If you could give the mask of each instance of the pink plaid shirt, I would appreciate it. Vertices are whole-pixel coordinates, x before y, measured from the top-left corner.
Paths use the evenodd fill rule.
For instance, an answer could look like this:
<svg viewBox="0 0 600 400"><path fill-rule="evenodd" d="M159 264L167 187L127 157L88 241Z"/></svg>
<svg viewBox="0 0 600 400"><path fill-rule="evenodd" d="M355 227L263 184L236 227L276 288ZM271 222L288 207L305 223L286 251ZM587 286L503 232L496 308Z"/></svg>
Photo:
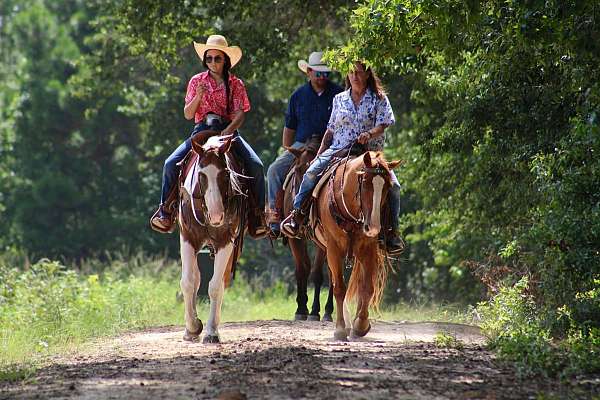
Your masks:
<svg viewBox="0 0 600 400"><path fill-rule="evenodd" d="M230 73L229 76L230 98L230 112L227 116L226 107L226 95L224 83L217 84L215 80L210 75L207 71L194 75L189 81L185 98L185 105L192 101L196 94L198 85L204 85L205 91L199 103L195 113L195 123L202 121L209 112L214 113L232 120L235 113L240 110L247 112L250 110L250 104L244 84L241 80Z"/></svg>

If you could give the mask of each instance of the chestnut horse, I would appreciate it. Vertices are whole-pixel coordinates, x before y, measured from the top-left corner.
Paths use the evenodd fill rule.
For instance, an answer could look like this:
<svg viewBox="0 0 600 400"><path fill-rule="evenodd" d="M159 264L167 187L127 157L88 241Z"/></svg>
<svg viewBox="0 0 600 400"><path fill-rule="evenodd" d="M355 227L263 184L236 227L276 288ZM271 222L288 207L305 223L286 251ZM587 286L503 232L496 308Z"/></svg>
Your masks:
<svg viewBox="0 0 600 400"><path fill-rule="evenodd" d="M319 194L315 205L320 221L315 227L315 238L327 251L327 260L333 283L333 290L336 301L337 313L334 338L338 340L347 340L350 333L352 337L361 337L366 335L371 327L369 319L369 306L378 307L386 283L388 268L384 255L378 244L378 235L381 229L381 211L385 204L388 190L391 186L390 170L400 165L400 161L386 162L381 152L368 151L361 156L340 163L329 179L328 185ZM347 291L343 276L344 261L346 257L355 259ZM357 310L355 319L351 321L347 302L357 298Z"/></svg>
<svg viewBox="0 0 600 400"><path fill-rule="evenodd" d="M180 247L182 263L182 275L180 283L184 299L185 330L184 341L197 341L203 328L201 320L197 317L196 298L201 279L196 256L198 252L204 245L209 244L215 250L214 271L213 276L209 283L208 292L210 299L210 309L204 343L218 343L220 339L218 331L224 289L229 283L241 249L245 225L244 218L244 208L245 197L232 166L233 160L227 155L235 135L225 137L214 131L203 131L196 134L192 139L193 156L189 164L189 170L184 175L186 180L180 183L180 194L178 218L180 229Z"/></svg>
<svg viewBox="0 0 600 400"><path fill-rule="evenodd" d="M320 292L323 281L323 267L325 259L325 251L317 245L315 257L312 267L307 247L308 239L304 233L302 238L287 238L295 263L295 273L297 284L297 308L295 315L295 320L320 320ZM307 168L316 155L320 141L310 140L301 148L285 148L296 158L292 168L292 175L288 184L284 186L283 215L288 215L293 208L293 201ZM333 303L333 292L330 278L330 282L328 296L323 317L323 321L332 321ZM310 315L307 307L309 273L314 285L314 295Z"/></svg>

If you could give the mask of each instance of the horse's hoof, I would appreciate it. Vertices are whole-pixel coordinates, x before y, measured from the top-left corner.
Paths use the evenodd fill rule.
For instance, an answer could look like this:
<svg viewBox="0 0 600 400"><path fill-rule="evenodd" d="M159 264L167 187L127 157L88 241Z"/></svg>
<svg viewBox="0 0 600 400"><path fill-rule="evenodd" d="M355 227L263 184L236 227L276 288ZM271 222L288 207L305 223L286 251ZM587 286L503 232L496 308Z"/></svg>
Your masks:
<svg viewBox="0 0 600 400"><path fill-rule="evenodd" d="M320 315L318 314L316 315L308 315L307 320L310 321L319 321L320 319Z"/></svg>
<svg viewBox="0 0 600 400"><path fill-rule="evenodd" d="M325 313L322 319L322 321L324 321L333 322L332 315L329 313Z"/></svg>
<svg viewBox="0 0 600 400"><path fill-rule="evenodd" d="M336 329L334 333L334 339L340 341L348 341L348 330L346 329Z"/></svg>
<svg viewBox="0 0 600 400"><path fill-rule="evenodd" d="M351 337L354 338L364 337L370 330L371 328L371 326L370 321L366 329L363 330L352 328L351 333Z"/></svg>
<svg viewBox="0 0 600 400"><path fill-rule="evenodd" d="M213 344L220 343L220 339L218 335L205 335L203 339L203 343L208 344Z"/></svg>
<svg viewBox="0 0 600 400"><path fill-rule="evenodd" d="M299 313L295 314L294 320L298 321L303 320L301 321L307 320L308 316L305 314L297 314Z"/></svg>
<svg viewBox="0 0 600 400"><path fill-rule="evenodd" d="M185 332L183 338L184 341L195 342L199 340L199 337L203 329L203 325L201 321L202 320L198 320L199 327L197 331L195 332L190 332L186 327Z"/></svg>

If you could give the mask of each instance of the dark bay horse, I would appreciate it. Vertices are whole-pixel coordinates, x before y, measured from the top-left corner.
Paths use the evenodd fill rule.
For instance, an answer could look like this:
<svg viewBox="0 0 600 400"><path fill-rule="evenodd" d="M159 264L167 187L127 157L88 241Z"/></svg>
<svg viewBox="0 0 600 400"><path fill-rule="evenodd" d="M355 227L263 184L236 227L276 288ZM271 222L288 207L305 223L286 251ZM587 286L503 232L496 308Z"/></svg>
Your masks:
<svg viewBox="0 0 600 400"><path fill-rule="evenodd" d="M295 315L295 320L320 320L320 292L323 282L323 267L325 259L325 251L317 245L314 261L312 265L308 251L306 234L301 238L287 238L295 263L295 273L297 284L297 309ZM316 156L320 141L311 140L301 149L287 148L296 158L292 168L292 174L291 178L284 187L283 210L283 215L288 215L293 208L293 200L311 160ZM333 292L330 278L330 285L323 318L324 321L332 321L333 303ZM309 273L314 285L314 295L310 315L307 307Z"/></svg>
<svg viewBox="0 0 600 400"><path fill-rule="evenodd" d="M232 166L234 161L228 154L234 136L220 136L218 131L204 131L196 134L192 139L193 154L184 180L180 184L180 194L178 218L180 229L180 247L182 263L182 275L180 283L184 299L185 328L184 341L197 341L203 329L203 325L196 312L196 298L201 279L196 256L198 251L206 244L210 244L215 252L214 273L209 285L210 308L204 343L216 343L220 341L218 330L224 289L229 283L242 245L245 223L244 205L245 199Z"/></svg>
<svg viewBox="0 0 600 400"><path fill-rule="evenodd" d="M361 156L341 163L329 179L327 187L320 191L315 206L320 222L315 227L315 238L327 251L327 260L333 283L333 290L338 311L336 321L335 340L347 340L349 333L354 337L366 336L371 327L369 319L369 306L378 307L386 283L388 268L383 253L378 244L378 235L381 228L381 211L385 204L388 190L391 186L390 170L400 165L400 161L386 162L381 152L368 151ZM354 259L352 272L347 291L343 276L344 261L346 257ZM355 318L351 320L347 302L353 299L357 299L357 310Z"/></svg>

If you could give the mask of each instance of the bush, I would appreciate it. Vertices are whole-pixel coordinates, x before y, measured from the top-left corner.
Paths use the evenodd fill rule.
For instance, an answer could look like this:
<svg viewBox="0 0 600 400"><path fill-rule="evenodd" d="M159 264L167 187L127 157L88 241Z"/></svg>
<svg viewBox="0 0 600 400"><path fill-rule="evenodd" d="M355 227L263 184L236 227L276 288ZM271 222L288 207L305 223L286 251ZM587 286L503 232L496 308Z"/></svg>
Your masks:
<svg viewBox="0 0 600 400"><path fill-rule="evenodd" d="M528 292L528 277L523 277L514 285L501 287L498 294L488 301L479 304L478 310L482 318L482 329L489 339L490 348L496 349L502 359L515 362L520 375L542 374L548 376L557 376L564 378L581 373L592 373L600 371L600 329L596 326L587 326L572 319L570 310L566 305L558 311L570 326L567 337L561 340L553 339L550 329L554 322L553 318L548 318L535 303L532 296ZM600 299L598 290L583 295Z"/></svg>

